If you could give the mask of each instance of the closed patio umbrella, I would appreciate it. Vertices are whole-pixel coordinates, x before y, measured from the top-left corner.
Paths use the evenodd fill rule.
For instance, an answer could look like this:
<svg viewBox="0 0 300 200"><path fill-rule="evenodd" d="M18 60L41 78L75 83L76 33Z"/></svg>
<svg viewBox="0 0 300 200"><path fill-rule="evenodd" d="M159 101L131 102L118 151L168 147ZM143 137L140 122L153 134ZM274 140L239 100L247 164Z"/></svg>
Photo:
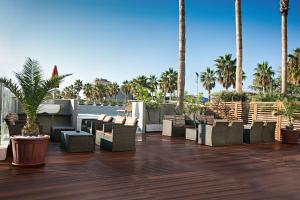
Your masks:
<svg viewBox="0 0 300 200"><path fill-rule="evenodd" d="M58 76L58 72L57 67L55 64L52 72L51 78L57 77ZM53 91L53 99L55 99L55 94ZM58 83L55 88L59 88L59 83Z"/></svg>
<svg viewBox="0 0 300 200"><path fill-rule="evenodd" d="M53 69L51 78L53 78L58 76L58 72L57 67L55 64ZM59 84L55 87L58 88L59 88Z"/></svg>

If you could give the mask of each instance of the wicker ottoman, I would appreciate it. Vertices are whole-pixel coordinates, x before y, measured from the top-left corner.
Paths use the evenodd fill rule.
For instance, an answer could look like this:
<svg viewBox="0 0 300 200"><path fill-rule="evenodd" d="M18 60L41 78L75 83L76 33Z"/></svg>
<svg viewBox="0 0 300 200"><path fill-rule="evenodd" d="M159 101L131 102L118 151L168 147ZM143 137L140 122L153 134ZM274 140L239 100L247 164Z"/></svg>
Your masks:
<svg viewBox="0 0 300 200"><path fill-rule="evenodd" d="M198 139L198 129L196 128L186 128L186 139L188 140L197 141Z"/></svg>
<svg viewBox="0 0 300 200"><path fill-rule="evenodd" d="M94 152L95 150L95 136L92 134L86 132L80 131L62 131L61 138L61 147L67 152Z"/></svg>
<svg viewBox="0 0 300 200"><path fill-rule="evenodd" d="M61 140L61 132L64 131L76 131L74 130L76 129L71 126L51 126L50 138L52 142L60 142Z"/></svg>

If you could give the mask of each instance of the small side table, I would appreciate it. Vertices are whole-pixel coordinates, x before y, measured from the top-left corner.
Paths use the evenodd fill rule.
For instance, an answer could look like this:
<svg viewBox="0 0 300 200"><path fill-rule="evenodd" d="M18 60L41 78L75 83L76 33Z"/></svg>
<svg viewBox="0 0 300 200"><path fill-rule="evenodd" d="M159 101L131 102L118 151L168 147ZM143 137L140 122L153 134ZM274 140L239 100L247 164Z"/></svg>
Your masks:
<svg viewBox="0 0 300 200"><path fill-rule="evenodd" d="M198 139L198 129L196 128L186 128L186 139L188 140L197 141Z"/></svg>

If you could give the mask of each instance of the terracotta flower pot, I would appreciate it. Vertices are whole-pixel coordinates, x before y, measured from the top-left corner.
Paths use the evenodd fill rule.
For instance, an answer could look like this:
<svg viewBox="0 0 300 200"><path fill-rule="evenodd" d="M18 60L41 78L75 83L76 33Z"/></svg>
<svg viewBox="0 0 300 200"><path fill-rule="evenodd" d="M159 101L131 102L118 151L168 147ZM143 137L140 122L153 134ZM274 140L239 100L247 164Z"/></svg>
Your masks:
<svg viewBox="0 0 300 200"><path fill-rule="evenodd" d="M13 155L13 160L12 165L17 166L34 166L41 165L45 164L45 159L48 148L49 138L49 136L28 137L18 136L13 136L12 138L11 136Z"/></svg>
<svg viewBox="0 0 300 200"><path fill-rule="evenodd" d="M282 143L289 144L298 144L299 132L300 132L299 130L295 130L281 129L282 141Z"/></svg>

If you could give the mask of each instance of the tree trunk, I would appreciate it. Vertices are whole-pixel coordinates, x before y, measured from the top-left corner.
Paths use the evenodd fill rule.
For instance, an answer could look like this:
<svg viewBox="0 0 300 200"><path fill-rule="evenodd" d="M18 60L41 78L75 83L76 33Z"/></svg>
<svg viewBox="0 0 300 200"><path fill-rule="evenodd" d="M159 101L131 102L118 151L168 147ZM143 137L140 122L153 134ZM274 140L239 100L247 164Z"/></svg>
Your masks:
<svg viewBox="0 0 300 200"><path fill-rule="evenodd" d="M241 94L242 92L242 60L243 56L242 47L242 27L241 4L241 0L235 0L235 8L236 26L236 55L237 59L236 70L236 91Z"/></svg>
<svg viewBox="0 0 300 200"><path fill-rule="evenodd" d="M281 21L282 40L282 77L281 92L282 94L286 94L287 82L287 14L283 14L281 17L282 20Z"/></svg>
<svg viewBox="0 0 300 200"><path fill-rule="evenodd" d="M183 112L184 97L185 79L185 42L186 44L185 35L185 0L179 0L179 60L178 79L177 81L178 91L177 112L180 114L184 113Z"/></svg>
<svg viewBox="0 0 300 200"><path fill-rule="evenodd" d="M211 102L211 90L209 88L208 93L208 101Z"/></svg>

